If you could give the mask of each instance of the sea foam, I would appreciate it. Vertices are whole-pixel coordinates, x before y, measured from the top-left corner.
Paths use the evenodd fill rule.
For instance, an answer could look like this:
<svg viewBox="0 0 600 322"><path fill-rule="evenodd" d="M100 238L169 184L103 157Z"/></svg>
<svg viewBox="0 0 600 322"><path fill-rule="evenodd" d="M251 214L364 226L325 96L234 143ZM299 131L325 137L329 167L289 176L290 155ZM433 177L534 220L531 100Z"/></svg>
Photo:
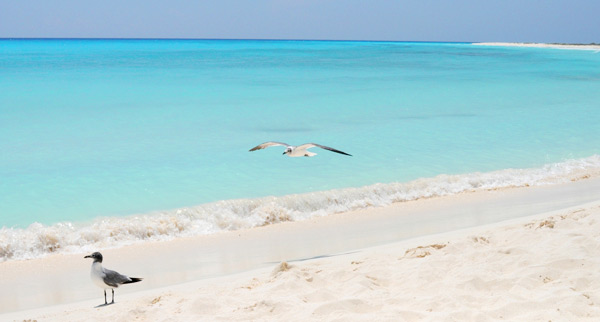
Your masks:
<svg viewBox="0 0 600 322"><path fill-rule="evenodd" d="M251 199L226 200L190 207L125 217L103 217L87 223L59 223L47 226L35 223L24 229L16 228L0 228L0 261L37 258L53 253L72 253L87 252L147 241L169 240L178 237L195 236L233 230L250 228L288 221L297 221L360 209L385 206L394 203L484 190L556 184L600 175L600 155L595 155L587 158L546 165L540 168L524 169L508 169L490 172L455 175L441 175L431 178L425 178L403 183L380 183L357 188L349 188L275 197L275 196Z"/></svg>

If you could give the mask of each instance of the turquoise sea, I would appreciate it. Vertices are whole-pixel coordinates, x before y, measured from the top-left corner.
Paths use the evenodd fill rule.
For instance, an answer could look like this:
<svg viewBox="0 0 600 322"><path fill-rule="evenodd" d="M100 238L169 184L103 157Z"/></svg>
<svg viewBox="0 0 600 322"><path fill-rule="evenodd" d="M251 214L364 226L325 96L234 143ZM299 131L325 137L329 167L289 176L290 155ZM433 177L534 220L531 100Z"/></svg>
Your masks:
<svg viewBox="0 0 600 322"><path fill-rule="evenodd" d="M411 199L499 187L553 183L572 172L600 169L600 55L597 51L478 46L468 43L371 42L331 41L5 39L0 41L0 260L31 258L54 252L88 251L136 242L212 233L290 220L296 220ZM315 148L313 158L287 158L281 146L249 153L256 144L271 140L296 144L315 142L350 153L350 157Z"/></svg>

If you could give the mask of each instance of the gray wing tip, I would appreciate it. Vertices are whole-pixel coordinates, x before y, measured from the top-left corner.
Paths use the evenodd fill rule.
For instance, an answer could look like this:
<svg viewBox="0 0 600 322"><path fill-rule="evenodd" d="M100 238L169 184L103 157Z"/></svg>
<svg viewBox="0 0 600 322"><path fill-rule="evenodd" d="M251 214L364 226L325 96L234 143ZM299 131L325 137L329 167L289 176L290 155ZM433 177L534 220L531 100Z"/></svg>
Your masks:
<svg viewBox="0 0 600 322"><path fill-rule="evenodd" d="M342 151L338 151L340 150L336 151L332 151L335 152L345 155L349 156L353 156L353 155L346 153Z"/></svg>
<svg viewBox="0 0 600 322"><path fill-rule="evenodd" d="M256 146L249 150L249 152L250 152L263 149L266 148L268 143L271 143L269 142L264 142L266 143L262 143Z"/></svg>
<svg viewBox="0 0 600 322"><path fill-rule="evenodd" d="M345 155L349 156L353 156L352 155L342 151L326 146L321 145L314 143L310 143L321 148L334 152Z"/></svg>

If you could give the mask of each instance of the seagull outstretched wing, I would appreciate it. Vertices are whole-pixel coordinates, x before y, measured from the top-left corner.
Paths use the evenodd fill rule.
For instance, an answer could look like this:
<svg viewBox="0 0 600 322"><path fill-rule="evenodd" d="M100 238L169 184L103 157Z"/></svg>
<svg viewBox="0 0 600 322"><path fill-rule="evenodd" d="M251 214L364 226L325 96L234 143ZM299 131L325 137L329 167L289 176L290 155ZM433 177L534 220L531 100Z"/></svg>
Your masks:
<svg viewBox="0 0 600 322"><path fill-rule="evenodd" d="M336 149L326 146L321 145L314 143L307 143L299 146L295 149L304 150L306 150L313 147L317 147L334 152L345 155L352 156L352 155Z"/></svg>
<svg viewBox="0 0 600 322"><path fill-rule="evenodd" d="M271 142L266 142L259 145L249 150L250 151L254 151L267 148L267 147L276 146L289 146L288 144L279 142L275 142L269 141Z"/></svg>

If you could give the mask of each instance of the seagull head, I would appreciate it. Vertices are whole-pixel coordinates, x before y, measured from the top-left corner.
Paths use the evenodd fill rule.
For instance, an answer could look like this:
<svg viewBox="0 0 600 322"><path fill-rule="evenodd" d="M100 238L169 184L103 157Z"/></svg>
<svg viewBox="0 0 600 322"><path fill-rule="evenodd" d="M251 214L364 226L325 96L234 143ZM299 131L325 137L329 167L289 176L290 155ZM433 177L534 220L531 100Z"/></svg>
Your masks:
<svg viewBox="0 0 600 322"><path fill-rule="evenodd" d="M94 260L94 262L99 262L101 263L103 259L102 254L98 252L95 252L90 255L85 256L84 258L93 258Z"/></svg>
<svg viewBox="0 0 600 322"><path fill-rule="evenodd" d="M291 147L287 147L285 151L284 150L283 155L287 154L292 152L292 148Z"/></svg>

